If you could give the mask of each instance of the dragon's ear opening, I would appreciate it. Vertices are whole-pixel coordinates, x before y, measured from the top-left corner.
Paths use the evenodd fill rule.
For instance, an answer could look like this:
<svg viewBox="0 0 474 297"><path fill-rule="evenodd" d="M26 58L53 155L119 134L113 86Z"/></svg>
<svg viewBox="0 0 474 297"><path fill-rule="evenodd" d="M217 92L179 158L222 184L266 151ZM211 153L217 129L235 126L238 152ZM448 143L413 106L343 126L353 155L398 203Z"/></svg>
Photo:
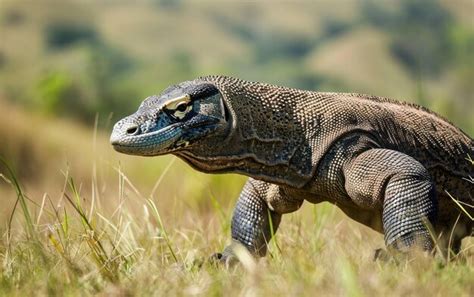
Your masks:
<svg viewBox="0 0 474 297"><path fill-rule="evenodd" d="M226 105L223 103L224 116L225 121L228 122L230 118L230 114L228 109Z"/></svg>

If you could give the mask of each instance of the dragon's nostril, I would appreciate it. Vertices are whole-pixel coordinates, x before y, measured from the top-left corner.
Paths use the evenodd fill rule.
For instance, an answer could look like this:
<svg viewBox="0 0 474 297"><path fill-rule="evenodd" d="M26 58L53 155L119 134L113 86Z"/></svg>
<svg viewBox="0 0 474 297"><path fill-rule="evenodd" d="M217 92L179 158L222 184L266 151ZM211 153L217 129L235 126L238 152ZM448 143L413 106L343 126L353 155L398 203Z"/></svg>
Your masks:
<svg viewBox="0 0 474 297"><path fill-rule="evenodd" d="M139 133L139 127L135 125L133 126L132 126L128 128L127 127L126 133L129 135L135 135Z"/></svg>

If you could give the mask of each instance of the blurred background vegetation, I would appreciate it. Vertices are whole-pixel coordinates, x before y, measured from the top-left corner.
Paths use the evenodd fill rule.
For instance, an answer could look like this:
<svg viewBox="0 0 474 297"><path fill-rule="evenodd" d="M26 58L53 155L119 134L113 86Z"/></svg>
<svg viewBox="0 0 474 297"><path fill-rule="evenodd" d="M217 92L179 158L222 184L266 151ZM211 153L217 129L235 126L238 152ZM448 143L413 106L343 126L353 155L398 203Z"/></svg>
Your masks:
<svg viewBox="0 0 474 297"><path fill-rule="evenodd" d="M151 189L156 179L171 161L172 157L148 159L117 155L108 144L108 135L115 120L134 111L143 98L158 93L171 84L209 74L222 74L311 90L367 93L419 103L445 116L470 135L474 134L474 2L470 0L424 0L380 1L376 0L304 1L175 1L171 0L141 1L53 1L1 0L0 5L0 152L12 165L29 191L38 194L59 195L63 187L50 187L62 183L66 170L78 179L84 190L91 188L92 179L113 180L116 168L120 165L132 181L142 186L144 191ZM226 205L235 198L245 178L235 176L224 180L222 176L206 176L196 173L177 160L166 175L161 195L165 201L177 197L206 210L211 192ZM7 183L0 183L0 194L12 193ZM108 193L105 186L99 190Z"/></svg>

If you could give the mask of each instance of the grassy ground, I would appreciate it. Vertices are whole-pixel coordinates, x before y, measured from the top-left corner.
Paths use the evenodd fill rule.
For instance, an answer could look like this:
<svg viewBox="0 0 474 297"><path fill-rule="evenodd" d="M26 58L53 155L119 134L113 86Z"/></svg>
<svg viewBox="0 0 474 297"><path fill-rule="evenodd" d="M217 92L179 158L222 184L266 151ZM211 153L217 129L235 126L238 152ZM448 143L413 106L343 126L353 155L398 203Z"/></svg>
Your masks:
<svg viewBox="0 0 474 297"><path fill-rule="evenodd" d="M67 175L61 199L54 203L48 195L38 200L23 193L12 177L3 177L17 190L18 204L5 227L0 247L1 266L0 295L93 295L97 294L121 296L167 295L295 296L312 296L316 293L332 296L381 296L385 295L410 296L471 296L474 292L474 254L471 240L464 242L464 250L457 258L446 264L440 259L427 258L420 255L413 260L402 261L398 264L372 261L374 249L383 246L382 237L349 221L331 205L305 205L302 211L285 217L281 229L271 244L269 257L257 262L244 253L240 255L243 264L232 268L216 267L203 261L206 257L219 250L228 242L230 209L221 206L218 200L210 197L212 206L208 211L185 205L176 199L171 204L161 200L158 193L164 185L158 181L155 194L143 195L120 170L116 198L108 197L107 206L97 190L92 197L81 194L73 179ZM166 216L159 215L167 203L169 208Z"/></svg>
<svg viewBox="0 0 474 297"><path fill-rule="evenodd" d="M442 259L419 257L399 264L372 261L375 249L383 247L382 236L350 220L330 204L305 204L299 212L285 216L274 241L270 245L270 256L257 262L242 255L243 264L233 268L215 267L203 261L211 254L221 250L228 242L232 207L245 178L233 175L214 176L197 173L180 161L170 157L146 159L123 156L113 152L107 142L107 135L103 133L94 134L86 129L61 120L47 121L40 117L29 116L9 106L8 111L0 121L3 137L23 136L14 149L30 157L29 174L22 174L23 187L15 186L15 180L3 165L0 189L2 199L0 257L0 295L24 296L29 295L65 295L142 296L153 295L306 296L322 295L335 296L378 296L382 295L409 296L472 296L474 292L474 239L465 240L461 255L446 264ZM26 122L35 124L21 126Z"/></svg>

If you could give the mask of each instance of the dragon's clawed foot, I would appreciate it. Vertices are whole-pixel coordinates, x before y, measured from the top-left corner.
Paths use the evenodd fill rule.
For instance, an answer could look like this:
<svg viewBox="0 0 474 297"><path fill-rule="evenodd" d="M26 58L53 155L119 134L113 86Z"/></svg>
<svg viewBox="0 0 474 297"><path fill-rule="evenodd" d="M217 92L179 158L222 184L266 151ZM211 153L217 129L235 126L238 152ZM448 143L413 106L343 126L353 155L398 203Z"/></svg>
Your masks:
<svg viewBox="0 0 474 297"><path fill-rule="evenodd" d="M215 253L209 258L209 262L218 265L225 265L227 268L235 266L238 263L242 263L245 267L250 266L255 266L256 262L256 255L252 254L249 250L239 243L235 242L226 247L222 253Z"/></svg>
<svg viewBox="0 0 474 297"><path fill-rule="evenodd" d="M225 251L221 253L216 253L212 255L209 259L209 262L215 265L223 265L228 268L233 266L239 262L237 258L234 254L230 253L226 253Z"/></svg>

